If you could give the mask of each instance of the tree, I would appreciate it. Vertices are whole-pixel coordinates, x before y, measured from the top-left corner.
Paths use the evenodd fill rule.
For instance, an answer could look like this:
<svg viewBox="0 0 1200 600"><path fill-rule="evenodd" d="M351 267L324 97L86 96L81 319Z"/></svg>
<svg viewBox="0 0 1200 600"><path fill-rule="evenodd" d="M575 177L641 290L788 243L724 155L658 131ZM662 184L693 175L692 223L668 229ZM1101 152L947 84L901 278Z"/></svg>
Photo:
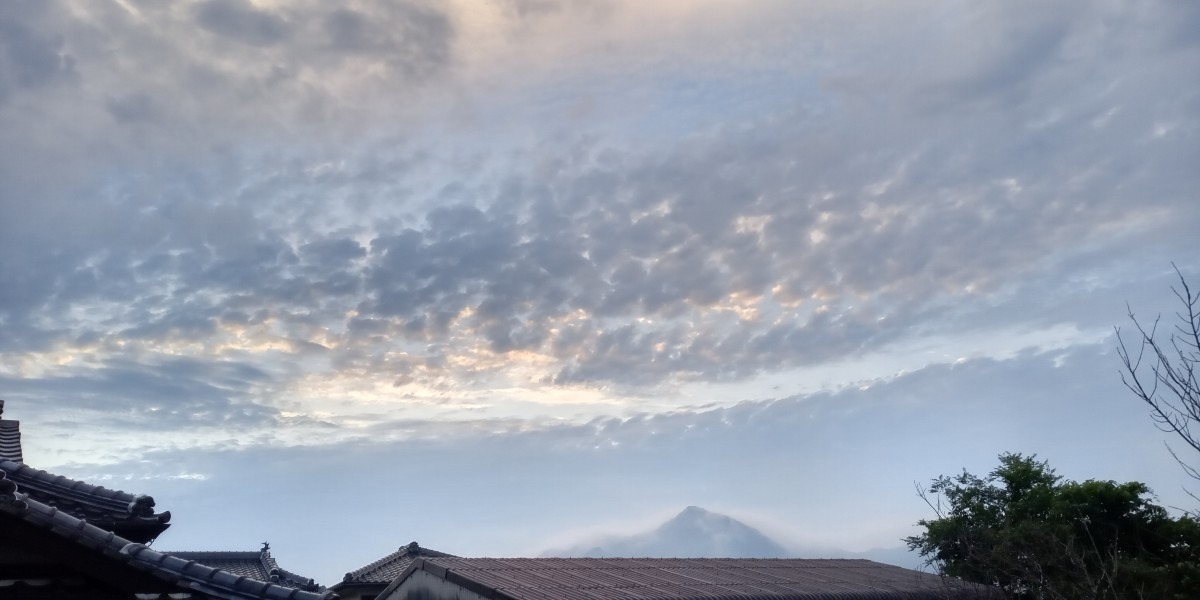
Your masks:
<svg viewBox="0 0 1200 600"><path fill-rule="evenodd" d="M1187 515L1176 519L1147 499L1151 491L1142 483L1103 481L1065 482L1045 462L1018 454L1002 454L999 466L984 479L968 473L935 478L929 488L918 492L935 512L937 518L919 521L925 532L904 541L943 574L999 588L1008 598L1043 599L1200 598L1200 524Z"/></svg>
<svg viewBox="0 0 1200 600"><path fill-rule="evenodd" d="M1200 386L1197 369L1200 364L1200 291L1193 292L1179 269L1175 267L1180 286L1171 288L1183 307L1175 315L1179 322L1169 329L1165 337L1159 334L1160 317L1156 317L1148 327L1138 320L1129 308L1128 315L1137 331L1138 340L1129 345L1122 336L1120 328L1115 328L1118 339L1118 353L1123 364L1122 381L1132 392L1149 406L1155 423L1164 431L1174 433L1195 452L1200 453ZM1200 481L1200 470L1184 461L1168 443L1168 450L1189 476Z"/></svg>

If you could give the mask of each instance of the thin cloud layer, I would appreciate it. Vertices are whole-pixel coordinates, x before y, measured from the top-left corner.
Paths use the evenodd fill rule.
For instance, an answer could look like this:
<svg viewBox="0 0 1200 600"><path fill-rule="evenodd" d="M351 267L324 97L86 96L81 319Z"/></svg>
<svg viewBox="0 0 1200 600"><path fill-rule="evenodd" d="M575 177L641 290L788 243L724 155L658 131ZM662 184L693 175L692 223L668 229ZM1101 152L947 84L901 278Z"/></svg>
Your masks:
<svg viewBox="0 0 1200 600"><path fill-rule="evenodd" d="M122 463L65 467L68 474L154 494L157 502L177 515L166 548L249 547L267 538L296 569L327 583L415 538L425 547L471 556L532 555L581 540L598 531L634 531L696 502L736 516L794 547L829 547L850 551L896 547L928 509L914 493L914 483L966 469L979 474L993 468L999 452L1018 450L1049 460L1065 477L1147 481L1167 506L1186 502L1177 471L1146 414L1110 378L1096 377L1097 365L1111 364L1115 353L1108 343L1052 353L1026 353L1005 361L982 359L935 367L865 388L695 411L683 411L498 432L426 422L421 428L442 430L438 438L385 440L380 426L374 439L319 447L215 449L174 451L129 449ZM313 535L329 534L318 553L306 552Z"/></svg>

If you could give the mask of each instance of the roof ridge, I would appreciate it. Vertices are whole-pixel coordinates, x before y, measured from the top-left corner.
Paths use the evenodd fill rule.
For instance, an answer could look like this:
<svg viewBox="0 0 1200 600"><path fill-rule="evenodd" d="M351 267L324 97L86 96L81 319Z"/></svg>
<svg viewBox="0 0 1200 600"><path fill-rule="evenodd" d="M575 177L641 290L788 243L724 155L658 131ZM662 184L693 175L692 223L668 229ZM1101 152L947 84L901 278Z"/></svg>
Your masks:
<svg viewBox="0 0 1200 600"><path fill-rule="evenodd" d="M349 581L366 573L394 561L407 555L409 547L405 546L387 555L353 571L347 573L343 581Z"/></svg>
<svg viewBox="0 0 1200 600"><path fill-rule="evenodd" d="M231 551L193 550L179 550L170 552L171 554L180 555L201 555L213 557L217 555L243 555L236 558L257 558L261 553L257 551Z"/></svg>
<svg viewBox="0 0 1200 600"><path fill-rule="evenodd" d="M269 545L264 542L264 548L258 552L268 574L278 577L282 580L302 586L324 587L316 583L314 579L282 568L270 552Z"/></svg>
<svg viewBox="0 0 1200 600"><path fill-rule="evenodd" d="M366 565L345 574L341 582L334 585L332 589L337 589L344 584L373 584L382 581L391 581L402 568L407 567L406 558L409 562L422 558L458 558L457 556L422 547L417 542L413 541L393 552Z"/></svg>
<svg viewBox="0 0 1200 600"><path fill-rule="evenodd" d="M268 597L295 600L332 600L338 597L330 591L310 592L258 580L204 565L200 562L153 550L144 544L133 542L75 517L66 512L38 501L19 491L18 484L7 477L7 472L0 469L0 510L70 541L126 563L136 569L148 572L159 579L204 593L216 592L221 597L255 599Z"/></svg>
<svg viewBox="0 0 1200 600"><path fill-rule="evenodd" d="M150 496L132 494L124 491L91 484L32 467L26 464L8 460L0 460L0 468L11 473L29 477L39 481L47 486L62 488L64 492L85 493L91 496L106 500L130 502Z"/></svg>
<svg viewBox="0 0 1200 600"><path fill-rule="evenodd" d="M0 460L0 472L39 502L61 509L76 517L114 531L137 542L150 542L168 528L171 515L169 511L155 512L155 502L152 496L135 494L94 485L9 460Z"/></svg>
<svg viewBox="0 0 1200 600"><path fill-rule="evenodd" d="M254 551L234 550L235 551L189 550L167 551L171 555L193 560L209 566L214 565L204 561L254 561L266 577L266 581L274 583L273 577L293 585L286 586L307 591L325 589L312 578L288 570L281 567L267 549Z"/></svg>
<svg viewBox="0 0 1200 600"><path fill-rule="evenodd" d="M264 547L258 552L258 556L267 572L276 571L283 571L270 553L269 547L270 546L264 543Z"/></svg>

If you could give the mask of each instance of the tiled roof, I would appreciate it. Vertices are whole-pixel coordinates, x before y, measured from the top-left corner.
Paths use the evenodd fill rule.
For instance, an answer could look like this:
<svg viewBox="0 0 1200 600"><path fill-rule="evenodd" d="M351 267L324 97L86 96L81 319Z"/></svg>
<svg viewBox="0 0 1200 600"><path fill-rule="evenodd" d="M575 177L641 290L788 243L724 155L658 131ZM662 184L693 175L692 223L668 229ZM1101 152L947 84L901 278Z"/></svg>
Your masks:
<svg viewBox="0 0 1200 600"><path fill-rule="evenodd" d="M937 576L865 560L823 559L648 559L616 558L482 559L424 558L415 560L408 569L379 596L384 600L412 573L420 569L492 600L785 600L842 599L944 599L992 597L989 589Z"/></svg>
<svg viewBox="0 0 1200 600"><path fill-rule="evenodd" d="M171 515L169 511L158 513L154 512L155 502L151 496L132 494L89 484L29 467L21 463L0 459L0 471L11 481L20 486L22 492L39 502L59 509L88 522L139 542L149 542L168 528Z"/></svg>
<svg viewBox="0 0 1200 600"><path fill-rule="evenodd" d="M227 600L330 600L337 597L331 592L308 592L246 577L166 553L156 552L143 544L130 541L41 502L22 492L20 486L7 477L7 473L0 470L0 513L12 516L47 532L65 539L108 559L148 574L178 588L179 592L201 594L209 597Z"/></svg>
<svg viewBox="0 0 1200 600"><path fill-rule="evenodd" d="M281 568L270 553L268 546L259 551L184 551L170 552L173 556L197 562L239 575L288 587L310 591L321 591L323 587L315 583L313 579L305 577Z"/></svg>
<svg viewBox="0 0 1200 600"><path fill-rule="evenodd" d="M0 418L0 459L19 463L23 461L19 421L11 420L4 420ZM0 398L0 417L3 415L4 401Z"/></svg>
<svg viewBox="0 0 1200 600"><path fill-rule="evenodd" d="M438 557L455 558L451 555L421 547L416 541L401 547L397 551L345 575L342 584L388 584L401 575L414 559L421 557ZM334 589L338 589L339 585L334 585Z"/></svg>

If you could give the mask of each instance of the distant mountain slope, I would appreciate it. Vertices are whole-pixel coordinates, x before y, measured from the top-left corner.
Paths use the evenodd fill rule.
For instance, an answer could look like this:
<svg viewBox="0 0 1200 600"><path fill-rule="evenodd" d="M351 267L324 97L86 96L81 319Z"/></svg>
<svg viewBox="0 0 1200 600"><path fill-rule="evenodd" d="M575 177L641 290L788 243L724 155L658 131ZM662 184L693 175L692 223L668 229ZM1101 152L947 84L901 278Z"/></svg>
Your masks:
<svg viewBox="0 0 1200 600"><path fill-rule="evenodd" d="M924 563L924 559L904 546L885 548L876 548L861 552L844 552L830 557L845 558L860 558L910 569L932 572Z"/></svg>
<svg viewBox="0 0 1200 600"><path fill-rule="evenodd" d="M792 555L797 558L830 559L864 559L915 570L929 570L924 565L924 561L918 554L911 552L904 546L884 547L878 547L863 551L850 551L834 547L816 546L804 546L796 549Z"/></svg>
<svg viewBox="0 0 1200 600"><path fill-rule="evenodd" d="M718 557L757 558L781 558L793 555L782 546L759 531L728 516L710 512L700 507L690 506L676 516L652 531L626 536L613 536L561 550L546 552L546 556L587 557L664 557L687 558Z"/></svg>

